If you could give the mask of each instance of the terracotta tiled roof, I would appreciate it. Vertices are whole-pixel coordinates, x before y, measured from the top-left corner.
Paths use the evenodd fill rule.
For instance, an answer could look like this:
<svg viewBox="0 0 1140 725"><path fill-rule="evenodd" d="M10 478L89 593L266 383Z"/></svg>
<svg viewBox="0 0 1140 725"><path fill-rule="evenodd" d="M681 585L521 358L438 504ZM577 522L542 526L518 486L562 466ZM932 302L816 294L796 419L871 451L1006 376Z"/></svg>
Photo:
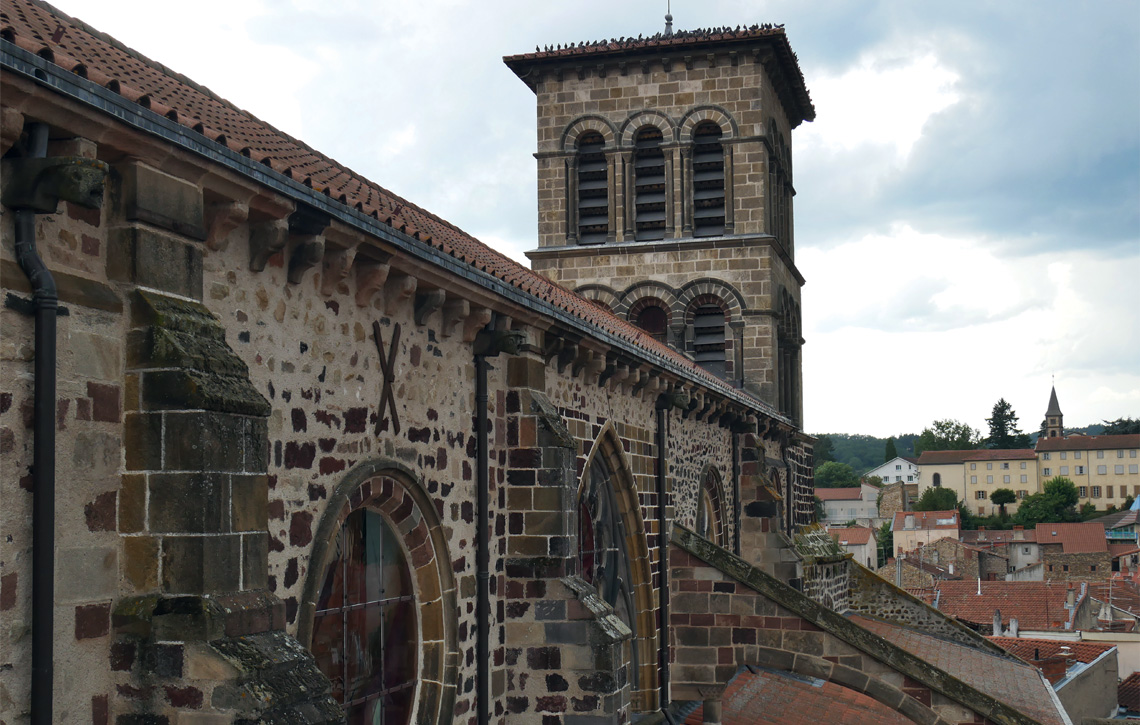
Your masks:
<svg viewBox="0 0 1140 725"><path fill-rule="evenodd" d="M947 511L920 511L908 512L904 511L896 512L892 523L892 531L917 530L951 530L959 528L959 513L956 509ZM907 526L907 517L913 517L913 527Z"/></svg>
<svg viewBox="0 0 1140 725"><path fill-rule="evenodd" d="M771 725L816 725L820 723L842 723L846 725L903 725L912 722L899 712L860 692L825 681L814 683L766 671L745 669L736 675L725 690L722 702L722 724L727 725L751 725L756 722ZM700 725L703 721L703 706L698 706L684 721L686 725Z"/></svg>
<svg viewBox="0 0 1140 725"><path fill-rule="evenodd" d="M1110 556L1115 559L1122 556L1133 554L1140 553L1140 549L1134 543L1118 544L1109 543L1107 546Z"/></svg>
<svg viewBox="0 0 1140 725"><path fill-rule="evenodd" d="M1089 589L1089 596L1100 602L1106 602L1127 612L1140 616L1140 586L1128 579L1114 579L1111 583L1105 582L1090 582Z"/></svg>
<svg viewBox="0 0 1140 725"><path fill-rule="evenodd" d="M827 529L828 533L838 542L854 546L867 544L873 540L871 529L866 527L836 527Z"/></svg>
<svg viewBox="0 0 1140 725"><path fill-rule="evenodd" d="M106 35L38 0L4 0L0 17L0 37L138 105L140 113L153 112L201 134L206 145L215 144L245 156L286 177L327 195L330 200L361 212L423 244L428 245L635 346L666 359L710 387L740 397L741 392L699 367L693 361L600 307L486 246L459 228L382 187L222 99L205 88L130 49ZM780 416L772 407L753 399L755 406L774 416Z"/></svg>
<svg viewBox="0 0 1140 725"><path fill-rule="evenodd" d="M1140 672L1133 672L1118 685L1118 705L1125 708L1131 712L1140 712Z"/></svg>
<svg viewBox="0 0 1140 725"><path fill-rule="evenodd" d="M992 461L1036 459L1036 451L1032 449L993 449L991 450L981 450L973 451L962 460L966 461Z"/></svg>
<svg viewBox="0 0 1140 725"><path fill-rule="evenodd" d="M1126 434L1124 435L1111 435L1091 436L1073 435L1063 438L1039 438L1036 445L1036 450L1040 452L1088 450L1135 449L1140 447L1140 434Z"/></svg>
<svg viewBox="0 0 1140 725"><path fill-rule="evenodd" d="M1037 542L1042 545L1061 544L1063 552L1067 554L1104 552L1108 551L1104 527L1092 522L1080 523L1044 523L1036 525Z"/></svg>
<svg viewBox="0 0 1140 725"><path fill-rule="evenodd" d="M817 497L824 501L843 500L861 500L862 492L860 487L822 488L817 487L814 492Z"/></svg>
<svg viewBox="0 0 1140 725"><path fill-rule="evenodd" d="M1027 715L1043 725L1060 725L1066 721L1054 704L1053 697L1037 668L1001 656L918 632L912 629L854 614L852 621L964 682Z"/></svg>
<svg viewBox="0 0 1140 725"><path fill-rule="evenodd" d="M792 127L797 126L801 120L813 121L815 117L815 110L796 56L789 43L782 25L763 24L746 27L699 29L688 31L677 31L670 34L659 33L648 37L634 37L554 45L528 53L506 56L502 60L522 79L527 82L530 69L536 66L586 62L596 65L605 61L640 55L652 55L655 60L673 52L691 55L716 48L732 47L739 52L748 52L760 41L764 41L772 50L785 75L787 88L781 90Z"/></svg>
<svg viewBox="0 0 1140 725"><path fill-rule="evenodd" d="M1001 612L1003 626L1007 626L1011 618L1017 618L1021 630L1072 629L1073 615L1065 606L1069 584L1062 582L984 581L942 581L937 583L936 606L939 610L962 621L985 626L992 625L995 608ZM1087 594L1087 583L1076 583L1074 587L1077 609ZM977 594L980 586L982 595Z"/></svg>
<svg viewBox="0 0 1140 725"><path fill-rule="evenodd" d="M912 464L918 464L919 460L917 457L899 456L904 460Z"/></svg>
<svg viewBox="0 0 1140 725"><path fill-rule="evenodd" d="M937 465L961 463L970 455L977 453L977 450L949 450L945 451L923 451L918 458L917 465Z"/></svg>
<svg viewBox="0 0 1140 725"><path fill-rule="evenodd" d="M1140 518L1140 511L1130 510L1125 510L1102 516L1088 520L1087 523L1095 523L1100 525L1107 529L1119 528L1136 524Z"/></svg>
<svg viewBox="0 0 1140 725"><path fill-rule="evenodd" d="M1082 663L1090 663L1107 652L1115 649L1115 645L1103 644L1081 641L1071 641L1001 637L986 637L1008 651L1027 661L1060 655L1063 647L1067 647L1071 658Z"/></svg>
<svg viewBox="0 0 1140 725"><path fill-rule="evenodd" d="M983 529L985 530L967 531L961 532L960 537L963 542L978 546L989 544L1036 542L1036 531L1032 529L1010 530L997 530Z"/></svg>

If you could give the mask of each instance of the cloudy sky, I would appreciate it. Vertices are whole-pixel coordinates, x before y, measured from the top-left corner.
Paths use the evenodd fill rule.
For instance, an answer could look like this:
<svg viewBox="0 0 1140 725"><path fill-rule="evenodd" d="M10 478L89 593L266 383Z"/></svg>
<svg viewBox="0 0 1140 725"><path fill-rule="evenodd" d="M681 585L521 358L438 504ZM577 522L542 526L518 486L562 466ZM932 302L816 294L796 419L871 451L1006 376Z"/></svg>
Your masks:
<svg viewBox="0 0 1140 725"><path fill-rule="evenodd" d="M818 120L794 131L797 264L808 281L803 293L806 430L883 435L918 431L936 418L955 418L980 429L998 397L1008 399L1029 431L1042 419L1053 377L1068 425L1140 415L1140 5L1132 0L958 0L952 3L826 0L672 0L678 29L766 22L784 23L817 109ZM196 0L194 11L151 0L54 0L56 6L173 69L521 261L536 242L534 95L504 66L500 57L548 44L655 33L662 30L665 0L551 2L423 0Z"/></svg>

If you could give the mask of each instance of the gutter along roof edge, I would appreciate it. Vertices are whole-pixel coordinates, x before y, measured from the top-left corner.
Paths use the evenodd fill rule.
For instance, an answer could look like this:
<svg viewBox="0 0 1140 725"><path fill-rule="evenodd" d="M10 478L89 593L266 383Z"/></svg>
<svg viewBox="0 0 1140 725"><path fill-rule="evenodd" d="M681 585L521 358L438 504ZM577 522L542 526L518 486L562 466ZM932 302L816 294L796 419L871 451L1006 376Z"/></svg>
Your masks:
<svg viewBox="0 0 1140 725"><path fill-rule="evenodd" d="M548 301L518 288L477 267L411 237L379 221L256 161L221 145L184 126L27 51L4 39L0 39L0 67L116 119L141 132L158 137L181 149L205 158L297 202L316 209L359 231L390 244L406 254L468 280L511 302L530 308L583 335L657 366L670 373L756 412L795 427L791 420L745 392L704 378L652 350L640 347L567 311Z"/></svg>

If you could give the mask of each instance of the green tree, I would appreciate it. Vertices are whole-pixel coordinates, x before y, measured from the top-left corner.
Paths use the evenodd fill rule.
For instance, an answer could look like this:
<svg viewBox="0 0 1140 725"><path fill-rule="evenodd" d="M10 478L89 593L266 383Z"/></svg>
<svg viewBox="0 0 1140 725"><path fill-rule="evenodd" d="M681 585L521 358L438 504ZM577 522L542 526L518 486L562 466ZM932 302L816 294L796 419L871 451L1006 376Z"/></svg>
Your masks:
<svg viewBox="0 0 1140 725"><path fill-rule="evenodd" d="M993 449L1011 449L1028 448L1030 444L1029 436L1018 429L1018 417L1008 402L1001 398L994 404L990 417L986 419L989 429L989 435L985 441L986 447Z"/></svg>
<svg viewBox="0 0 1140 725"><path fill-rule="evenodd" d="M826 435L819 435L813 448L813 467L817 469L824 463L835 460L832 439Z"/></svg>
<svg viewBox="0 0 1140 725"><path fill-rule="evenodd" d="M1112 421L1103 421L1104 427L1102 434L1107 435L1112 435L1135 434L1140 433L1140 419L1126 418L1119 418Z"/></svg>
<svg viewBox="0 0 1140 725"><path fill-rule="evenodd" d="M825 508L822 500L817 496L813 496L814 504L815 518L817 522L823 522L827 517Z"/></svg>
<svg viewBox="0 0 1140 725"><path fill-rule="evenodd" d="M846 464L833 461L828 461L819 466L815 472L815 487L820 488L849 487L857 487L859 483L859 478L854 469Z"/></svg>
<svg viewBox="0 0 1140 725"><path fill-rule="evenodd" d="M1087 520L1096 517L1098 514L1095 504L1091 502L1085 502L1080 509L1080 518L1083 520Z"/></svg>
<svg viewBox="0 0 1140 725"><path fill-rule="evenodd" d="M916 511L946 511L955 509L958 505L958 501L955 493L951 489L940 487L930 487L925 490L912 508Z"/></svg>
<svg viewBox="0 0 1140 725"><path fill-rule="evenodd" d="M884 463L891 461L898 456L894 437L889 437L885 445L884 456Z"/></svg>
<svg viewBox="0 0 1140 725"><path fill-rule="evenodd" d="M863 483L875 486L880 488L883 484L883 478L876 476L867 476L863 478Z"/></svg>
<svg viewBox="0 0 1140 725"><path fill-rule="evenodd" d="M1134 496L1130 495L1125 498L1120 510L1125 511L1130 510L1135 500Z"/></svg>
<svg viewBox="0 0 1140 725"><path fill-rule="evenodd" d="M891 522L887 521L882 524L877 533L878 567L884 566L888 558L894 554L893 533L891 529Z"/></svg>
<svg viewBox="0 0 1140 725"><path fill-rule="evenodd" d="M1014 518L1015 523L1029 527L1041 523L1072 522L1082 520L1076 509L1076 505L1079 499L1077 488L1068 478L1059 476L1046 481L1041 492L1028 496L1022 501Z"/></svg>
<svg viewBox="0 0 1140 725"><path fill-rule="evenodd" d="M915 451L916 455L924 451L957 450L967 450L979 448L981 441L980 432L961 422L950 419L935 420L931 426L924 429L915 443Z"/></svg>
<svg viewBox="0 0 1140 725"><path fill-rule="evenodd" d="M1013 490L1004 488L995 489L990 497L992 503L999 506L1001 520L1003 521L1007 519L1006 505L1016 501L1016 494Z"/></svg>

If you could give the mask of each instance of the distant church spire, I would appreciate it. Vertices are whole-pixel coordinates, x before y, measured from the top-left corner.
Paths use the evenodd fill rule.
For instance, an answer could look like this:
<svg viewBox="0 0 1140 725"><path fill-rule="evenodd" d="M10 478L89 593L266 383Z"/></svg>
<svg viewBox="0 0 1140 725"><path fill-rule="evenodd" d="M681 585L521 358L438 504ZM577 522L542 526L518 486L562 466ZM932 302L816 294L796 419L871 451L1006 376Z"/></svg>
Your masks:
<svg viewBox="0 0 1140 725"><path fill-rule="evenodd" d="M1057 437L1063 437L1063 414L1060 408L1055 388L1055 386L1052 386L1050 398L1045 416L1043 428L1043 435L1050 438Z"/></svg>
<svg viewBox="0 0 1140 725"><path fill-rule="evenodd" d="M671 14L671 0L667 1L667 12L665 16L666 25L664 34L668 37L672 35L672 25L673 17Z"/></svg>

